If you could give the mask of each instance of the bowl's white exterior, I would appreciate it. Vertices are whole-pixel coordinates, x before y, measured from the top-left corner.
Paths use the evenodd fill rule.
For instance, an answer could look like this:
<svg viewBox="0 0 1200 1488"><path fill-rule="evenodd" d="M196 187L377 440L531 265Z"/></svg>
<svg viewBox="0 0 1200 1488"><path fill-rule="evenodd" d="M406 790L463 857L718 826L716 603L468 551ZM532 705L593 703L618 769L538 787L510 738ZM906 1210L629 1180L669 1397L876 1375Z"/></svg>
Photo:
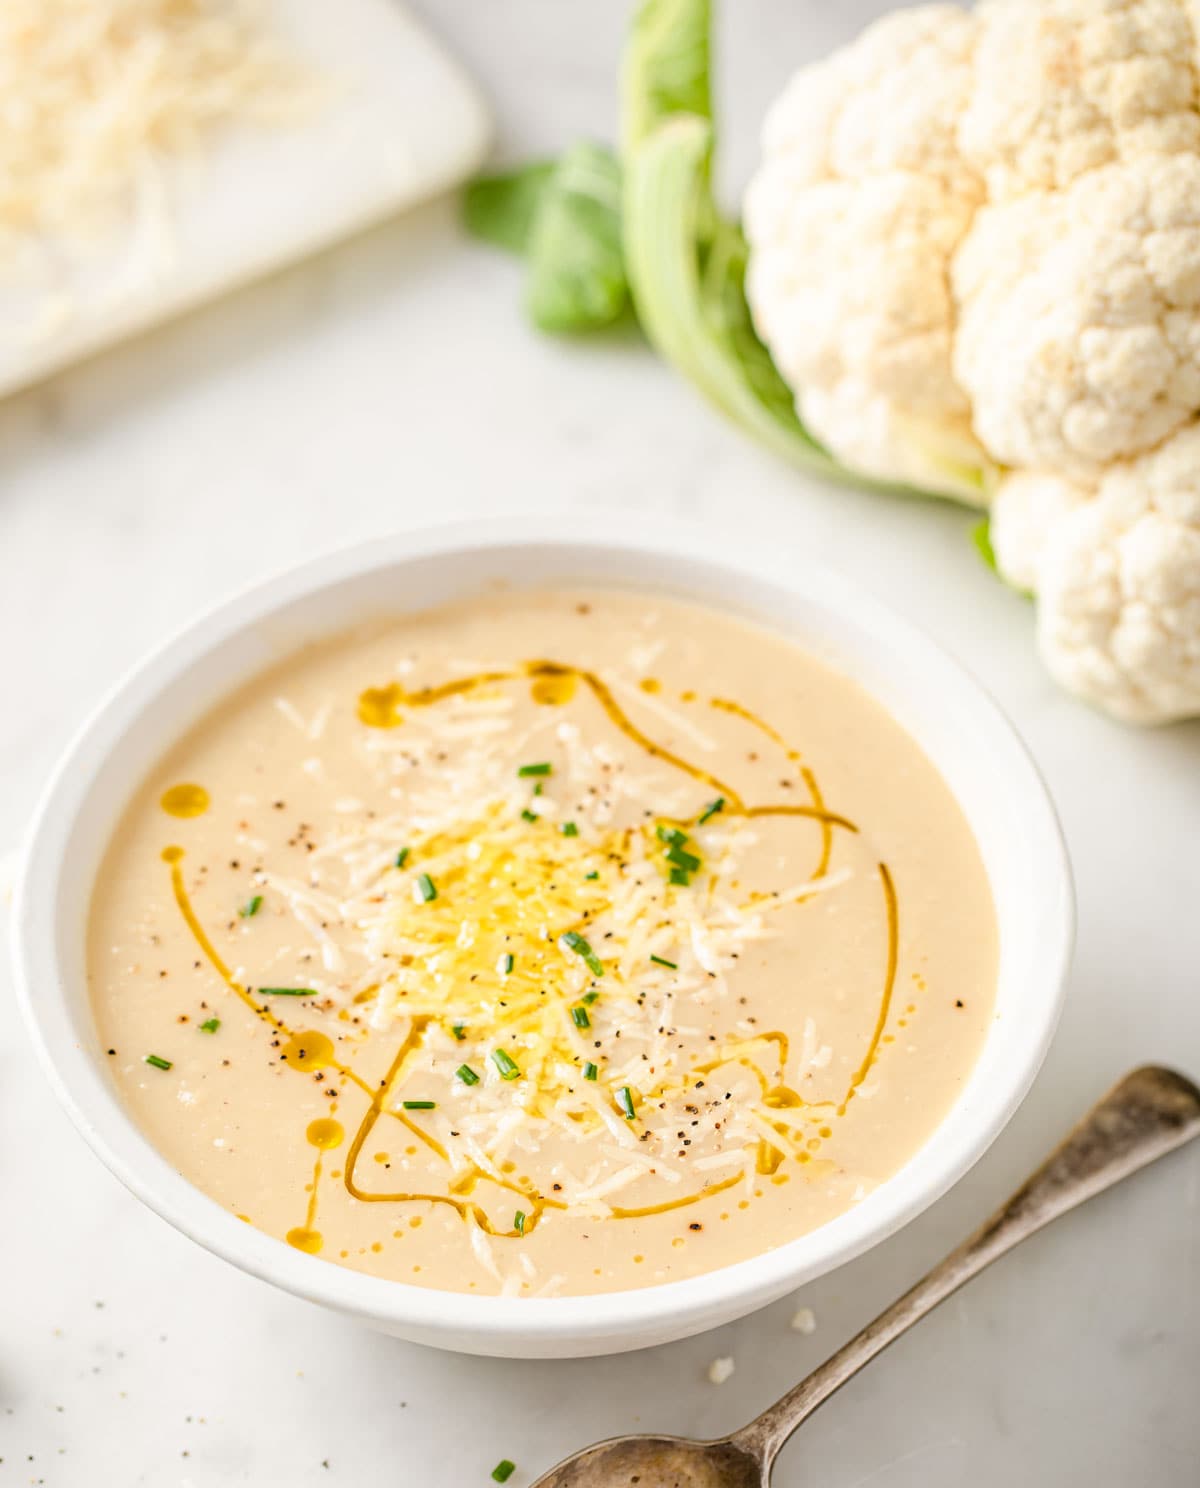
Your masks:
<svg viewBox="0 0 1200 1488"><path fill-rule="evenodd" d="M1060 1012L1073 934L1073 902L1068 862L1052 806L1023 745L983 691L932 643L868 597L791 555L682 527L659 526L616 537L612 522L538 516L406 534L329 555L264 583L226 603L170 641L122 683L83 728L54 775L32 827L15 907L16 956L21 1003L44 1067L77 1127L114 1173L149 1206L216 1254L292 1292L410 1340L473 1353L521 1357L560 1357L623 1351L686 1336L750 1312L866 1250L932 1203L980 1157L1018 1106L1042 1062ZM161 1157L125 1112L106 1070L89 1011L85 972L85 922L91 886L106 841L132 791L166 747L232 688L304 643L378 614L417 610L478 591L498 580L514 586L580 582L621 585L690 597L766 623L863 683L917 739L954 791L975 832L992 885L1000 928L1001 956L995 1018L984 1051L950 1116L902 1170L844 1216L776 1250L698 1278L595 1298L499 1299L430 1290L376 1279L303 1254L244 1224L194 1188Z"/></svg>

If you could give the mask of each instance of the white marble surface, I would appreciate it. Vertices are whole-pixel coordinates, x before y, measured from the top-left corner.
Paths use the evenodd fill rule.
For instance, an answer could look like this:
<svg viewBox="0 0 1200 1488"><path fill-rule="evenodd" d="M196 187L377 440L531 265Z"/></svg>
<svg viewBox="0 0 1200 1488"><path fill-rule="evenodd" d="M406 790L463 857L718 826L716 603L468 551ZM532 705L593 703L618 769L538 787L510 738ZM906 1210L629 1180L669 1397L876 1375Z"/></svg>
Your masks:
<svg viewBox="0 0 1200 1488"><path fill-rule="evenodd" d="M866 1320L982 1216L1112 1077L1146 1057L1200 1066L1200 727L1131 734L1058 695L1033 660L1029 607L988 579L968 545L969 520L954 510L809 485L740 438L639 348L538 341L521 323L514 267L459 238L452 208L442 203L0 406L1 846L16 842L55 753L102 690L165 631L240 584L324 546L437 516L521 508L604 508L623 523L650 509L746 527L842 569L933 632L990 686L1029 740L1061 809L1079 877L1080 945L1063 1028L1035 1092L990 1154L954 1192L901 1235L805 1292L820 1325L811 1338L789 1331L789 1302L698 1340L627 1358L542 1366L459 1359L388 1341L285 1297L209 1258L142 1208L92 1159L53 1104L13 1018L6 972L0 972L0 1484L250 1485L485 1484L498 1457L518 1459L517 1488L576 1443L639 1425L702 1434L735 1426ZM973 1285L823 1409L780 1460L779 1488L952 1488L1006 1485L1191 1488L1200 1478L1200 1152L1190 1151L1070 1218ZM622 8L604 0L425 0L425 8L490 88L509 155L552 148L577 132L607 133ZM849 33L872 6L816 0L741 0L725 14L731 180L752 158L755 115L793 61ZM714 1355L733 1354L738 1372L719 1390L704 1380Z"/></svg>

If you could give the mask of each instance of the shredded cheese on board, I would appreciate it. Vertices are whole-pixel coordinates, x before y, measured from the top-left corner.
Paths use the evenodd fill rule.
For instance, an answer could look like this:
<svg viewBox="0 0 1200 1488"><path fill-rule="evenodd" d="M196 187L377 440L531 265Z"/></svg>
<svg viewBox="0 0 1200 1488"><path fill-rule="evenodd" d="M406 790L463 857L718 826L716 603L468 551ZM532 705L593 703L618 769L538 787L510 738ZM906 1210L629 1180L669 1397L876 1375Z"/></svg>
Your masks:
<svg viewBox="0 0 1200 1488"><path fill-rule="evenodd" d="M315 69L299 58L274 30L267 0L5 0L0 7L0 273L53 282L64 257L86 257L118 240L126 285L143 273L161 272L172 255L171 178L181 164L201 161L230 126L277 127L310 118L328 88ZM114 270L112 289L116 293L123 276ZM43 332L56 329L47 310Z"/></svg>

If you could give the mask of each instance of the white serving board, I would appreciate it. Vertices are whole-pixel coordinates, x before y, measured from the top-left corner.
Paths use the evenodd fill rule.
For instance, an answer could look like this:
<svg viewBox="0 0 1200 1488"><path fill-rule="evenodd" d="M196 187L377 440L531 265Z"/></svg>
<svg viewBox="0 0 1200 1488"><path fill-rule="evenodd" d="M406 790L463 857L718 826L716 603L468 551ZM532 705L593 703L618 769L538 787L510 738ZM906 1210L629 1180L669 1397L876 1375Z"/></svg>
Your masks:
<svg viewBox="0 0 1200 1488"><path fill-rule="evenodd" d="M331 79L330 99L301 124L274 129L231 129L202 160L167 170L166 230L150 241L146 234L120 233L86 249L53 245L19 273L0 271L0 397L92 352L329 244L464 179L481 163L491 129L481 98L463 71L395 0L278 0L272 13L277 31Z"/></svg>

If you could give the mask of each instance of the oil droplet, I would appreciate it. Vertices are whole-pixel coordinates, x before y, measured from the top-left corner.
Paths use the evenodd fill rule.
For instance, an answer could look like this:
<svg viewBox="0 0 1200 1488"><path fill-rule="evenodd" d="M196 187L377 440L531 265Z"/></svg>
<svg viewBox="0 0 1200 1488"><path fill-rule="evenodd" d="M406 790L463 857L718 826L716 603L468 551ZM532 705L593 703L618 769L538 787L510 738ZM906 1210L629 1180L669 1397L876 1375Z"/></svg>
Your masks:
<svg viewBox="0 0 1200 1488"><path fill-rule="evenodd" d="M206 788L189 782L173 786L166 790L160 799L160 806L168 814L177 818L195 818L205 813L210 805L210 798Z"/></svg>
<svg viewBox="0 0 1200 1488"><path fill-rule="evenodd" d="M659 693L661 690L661 683L656 679L647 677L641 680L639 684L642 691L652 695Z"/></svg>
<svg viewBox="0 0 1200 1488"><path fill-rule="evenodd" d="M672 1238L672 1248L682 1248L686 1243L683 1237L677 1237Z"/></svg>
<svg viewBox="0 0 1200 1488"><path fill-rule="evenodd" d="M764 1176L774 1174L778 1169L783 1159L783 1154L772 1145L760 1139L758 1146L756 1161L756 1171Z"/></svg>
<svg viewBox="0 0 1200 1488"><path fill-rule="evenodd" d="M644 1255L636 1255L632 1257L634 1264L640 1264L644 1262Z"/></svg>
<svg viewBox="0 0 1200 1488"><path fill-rule="evenodd" d="M562 672L537 677L533 682L531 688L531 696L535 703L552 706L562 706L571 701L577 691L577 678L572 672Z"/></svg>
<svg viewBox="0 0 1200 1488"><path fill-rule="evenodd" d="M372 1242L371 1249L373 1253L379 1253L383 1250L382 1242Z"/></svg>
<svg viewBox="0 0 1200 1488"><path fill-rule="evenodd" d="M312 1145L323 1150L332 1150L339 1146L344 1138L344 1129L341 1123L332 1118L319 1118L310 1122L306 1131L307 1140Z"/></svg>
<svg viewBox="0 0 1200 1488"><path fill-rule="evenodd" d="M680 693L680 700L685 703L689 703L695 701L697 695L695 691L691 689L687 689Z"/></svg>
<svg viewBox="0 0 1200 1488"><path fill-rule="evenodd" d="M303 1227L297 1227L288 1231L285 1238L288 1244L306 1253L315 1255L322 1249L323 1237L319 1231L314 1230Z"/></svg>
<svg viewBox="0 0 1200 1488"><path fill-rule="evenodd" d="M422 1219L418 1216L409 1219L409 1227L413 1229L421 1228L422 1223Z"/></svg>
<svg viewBox="0 0 1200 1488"><path fill-rule="evenodd" d="M362 723L369 727L386 729L398 726L403 720L398 710L405 694L398 683L390 683L382 687L365 689L359 696L356 714Z"/></svg>
<svg viewBox="0 0 1200 1488"><path fill-rule="evenodd" d="M181 861L184 856L184 850L178 846L172 845L163 849L161 856L162 861L172 865Z"/></svg>
<svg viewBox="0 0 1200 1488"><path fill-rule="evenodd" d="M374 1155L374 1161L379 1164L386 1164L389 1160L389 1155L385 1152L376 1152Z"/></svg>
<svg viewBox="0 0 1200 1488"><path fill-rule="evenodd" d="M237 1214L235 1218L245 1223L249 1224L252 1222L247 1214Z"/></svg>
<svg viewBox="0 0 1200 1488"><path fill-rule="evenodd" d="M828 1126L823 1126L818 1129L819 1136L826 1139L831 1138L833 1134L832 1128Z"/></svg>
<svg viewBox="0 0 1200 1488"><path fill-rule="evenodd" d="M293 1034L284 1045L281 1056L290 1066L303 1072L325 1068L334 1062L334 1048L332 1042L326 1035L314 1030L305 1030Z"/></svg>

